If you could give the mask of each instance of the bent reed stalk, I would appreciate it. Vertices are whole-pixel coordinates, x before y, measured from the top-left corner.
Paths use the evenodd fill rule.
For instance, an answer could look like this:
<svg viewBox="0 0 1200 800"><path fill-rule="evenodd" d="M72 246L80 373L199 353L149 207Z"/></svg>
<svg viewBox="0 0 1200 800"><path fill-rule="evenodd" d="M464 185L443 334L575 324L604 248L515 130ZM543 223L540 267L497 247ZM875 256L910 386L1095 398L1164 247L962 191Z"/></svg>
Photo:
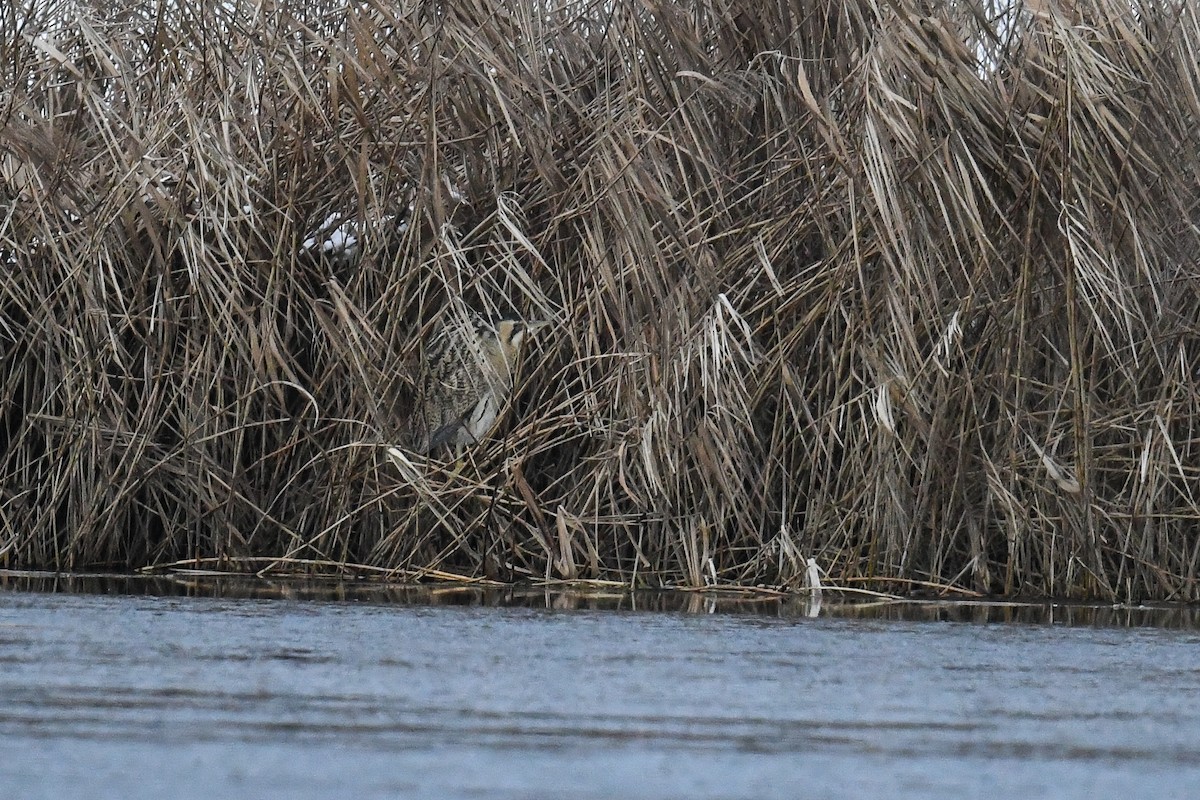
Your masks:
<svg viewBox="0 0 1200 800"><path fill-rule="evenodd" d="M914 585L1117 600L1200 599L1200 76L1200 16L1192 2L816 0L668 3L462 0L107 3L22 0L0 11L0 562L11 567L69 570L173 564L353 564L394 574L608 580L631 584L803 586L810 557L827 579L903 591ZM398 452L423 344L443 320L469 311L554 321L525 355L499 429L454 467Z"/></svg>

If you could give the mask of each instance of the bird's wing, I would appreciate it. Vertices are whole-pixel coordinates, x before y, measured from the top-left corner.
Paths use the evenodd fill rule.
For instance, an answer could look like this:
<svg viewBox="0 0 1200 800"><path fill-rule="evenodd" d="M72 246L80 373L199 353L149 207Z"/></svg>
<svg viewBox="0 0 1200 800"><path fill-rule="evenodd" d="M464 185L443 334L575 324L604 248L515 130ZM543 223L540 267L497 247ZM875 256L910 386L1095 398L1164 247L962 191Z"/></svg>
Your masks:
<svg viewBox="0 0 1200 800"><path fill-rule="evenodd" d="M461 424L454 423L441 426L433 431L429 437L428 446L426 452L431 452L441 447L450 443L457 431L461 428Z"/></svg>
<svg viewBox="0 0 1200 800"><path fill-rule="evenodd" d="M469 418L475 415L480 404L480 396L476 393L470 393L470 397L460 395L444 405L434 413L435 418L429 420L430 431L427 451L432 451L443 445L451 443L460 430L469 430Z"/></svg>

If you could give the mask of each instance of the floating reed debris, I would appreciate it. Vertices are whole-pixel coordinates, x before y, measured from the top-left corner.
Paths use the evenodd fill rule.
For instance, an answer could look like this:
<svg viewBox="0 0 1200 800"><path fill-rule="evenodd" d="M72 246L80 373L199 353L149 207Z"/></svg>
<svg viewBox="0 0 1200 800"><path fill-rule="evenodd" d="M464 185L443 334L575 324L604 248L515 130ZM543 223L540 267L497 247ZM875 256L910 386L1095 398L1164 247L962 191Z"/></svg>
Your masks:
<svg viewBox="0 0 1200 800"><path fill-rule="evenodd" d="M700 3L446 0L107 3L19 0L0 12L0 566L43 569L134 568L174 563L364 565L396 574L802 588L812 558L835 586L852 581L1123 600L1200 598L1200 73L1200 13L1193 2L953 0L728 0ZM524 355L496 430L466 450L460 468L412 452L398 459L426 341L449 319L470 314L551 321Z"/></svg>

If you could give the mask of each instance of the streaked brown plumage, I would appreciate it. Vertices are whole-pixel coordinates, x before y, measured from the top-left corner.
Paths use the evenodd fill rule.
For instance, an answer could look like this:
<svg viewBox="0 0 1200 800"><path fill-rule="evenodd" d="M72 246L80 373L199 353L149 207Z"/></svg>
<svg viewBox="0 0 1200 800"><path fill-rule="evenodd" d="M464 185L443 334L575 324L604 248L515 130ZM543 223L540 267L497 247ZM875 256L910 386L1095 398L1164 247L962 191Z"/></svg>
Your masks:
<svg viewBox="0 0 1200 800"><path fill-rule="evenodd" d="M426 455L446 446L452 447L458 460L466 447L482 439L492 430L512 390L514 373L521 349L528 336L547 324L516 319L487 320L474 312L452 321L436 333L424 351L423 369L418 377L416 403L410 423L410 439L413 450Z"/></svg>

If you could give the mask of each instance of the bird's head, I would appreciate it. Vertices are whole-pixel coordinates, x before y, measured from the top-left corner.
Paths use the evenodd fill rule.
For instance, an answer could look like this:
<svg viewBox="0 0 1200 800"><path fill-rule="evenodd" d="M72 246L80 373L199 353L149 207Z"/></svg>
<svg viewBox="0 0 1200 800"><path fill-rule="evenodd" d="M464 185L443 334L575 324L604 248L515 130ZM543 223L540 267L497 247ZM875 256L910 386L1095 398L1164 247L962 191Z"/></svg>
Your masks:
<svg viewBox="0 0 1200 800"><path fill-rule="evenodd" d="M502 319L496 323L496 337L501 346L508 355L513 356L517 355L525 342L529 337L548 325L548 321L532 321L516 319Z"/></svg>

